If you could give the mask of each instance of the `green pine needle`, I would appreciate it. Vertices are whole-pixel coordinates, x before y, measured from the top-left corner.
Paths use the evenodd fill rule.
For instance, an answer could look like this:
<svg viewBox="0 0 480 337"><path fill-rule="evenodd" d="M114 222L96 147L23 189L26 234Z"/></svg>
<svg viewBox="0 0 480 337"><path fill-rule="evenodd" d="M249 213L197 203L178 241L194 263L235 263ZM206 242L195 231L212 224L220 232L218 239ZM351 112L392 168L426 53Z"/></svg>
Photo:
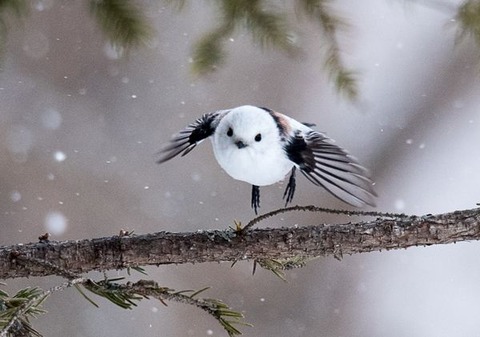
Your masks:
<svg viewBox="0 0 480 337"><path fill-rule="evenodd" d="M35 287L22 289L16 293L13 297L9 297L7 293L2 291L0 295L0 334L8 336L24 335L29 334L33 336L42 336L39 332L32 327L29 321L30 318L35 318L47 312L40 307L48 296L48 294L40 289Z"/></svg>
<svg viewBox="0 0 480 337"><path fill-rule="evenodd" d="M338 92L343 95L351 101L355 101L358 97L358 89L357 80L353 72L345 67L342 60L339 43L336 36L338 31L342 31L348 29L348 24L340 17L333 13L329 6L332 0L299 0L297 4L300 11L304 13L309 18L319 24L324 34L323 42L327 49L325 63L325 67L329 73L329 77Z"/></svg>
<svg viewBox="0 0 480 337"><path fill-rule="evenodd" d="M284 17L278 14L261 11L253 11L248 13L245 19L245 26L251 32L253 40L263 47L275 48L291 54L293 54L298 50L294 42L293 35L291 34L286 21Z"/></svg>
<svg viewBox="0 0 480 337"><path fill-rule="evenodd" d="M272 273L283 281L286 282L285 272L284 274L283 269L282 263L278 261L273 259L260 259L255 261L255 265L256 264L260 265L263 268L272 272Z"/></svg>
<svg viewBox="0 0 480 337"><path fill-rule="evenodd" d="M268 47L274 49L278 49L289 54L293 54L298 51L284 15L267 9L263 5L265 1L255 0L224 0L219 3L221 15L221 23L219 27L206 35L194 46L192 68L194 74L203 75L213 71L223 64L226 57L223 45L226 39L231 35L239 28L246 30L251 34L253 41L261 47Z"/></svg>
<svg viewBox="0 0 480 337"><path fill-rule="evenodd" d="M476 0L469 0L464 3L459 7L457 12L456 19L459 23L457 39L458 41L463 40L468 37L473 38L478 47L480 47L480 1Z"/></svg>
<svg viewBox="0 0 480 337"><path fill-rule="evenodd" d="M231 337L242 334L234 325L238 325L251 326L251 325L243 321L244 315L231 309L228 305L217 299L205 299L197 298L197 296L209 288L204 288L196 291L190 290L184 290L178 291L165 287L160 287L156 282L149 280L140 280L135 283L118 284L112 282L112 279L106 279L99 282L89 280L82 285L90 291L100 296L125 309L131 309L137 304L133 301L138 301L144 298L154 297L166 305L166 301L174 301L195 306L205 311L214 317L228 333ZM79 290L85 298L95 305L80 289ZM189 296L185 293L191 293Z"/></svg>
<svg viewBox="0 0 480 337"><path fill-rule="evenodd" d="M82 289L82 287L76 283L75 288L82 296L83 297L94 306L98 308L99 308L99 305L88 296L87 295Z"/></svg>
<svg viewBox="0 0 480 337"><path fill-rule="evenodd" d="M204 310L205 310L213 315L225 330L226 330L230 337L236 336L242 334L240 330L233 325L240 325L252 327L254 325L247 323L241 320L245 317L242 313L231 310L225 303L219 300L213 299L205 299L203 303L207 304ZM226 319L227 316L231 319Z"/></svg>
<svg viewBox="0 0 480 337"><path fill-rule="evenodd" d="M27 15L28 11L27 0L0 0L0 63L4 63L3 62L3 58L5 51L5 46L7 42L8 25L5 21L5 17L7 14L7 12L13 13L18 19ZM1 70L1 64L0 65Z"/></svg>
<svg viewBox="0 0 480 337"><path fill-rule="evenodd" d="M201 293L202 293L207 290L211 288L210 287L207 287L200 289L196 291L189 296L191 298L193 298L197 296Z"/></svg>
<svg viewBox="0 0 480 337"><path fill-rule="evenodd" d="M357 79L354 72L346 69L342 69L333 74L335 86L338 92L345 95L349 100L354 101L358 96L358 90Z"/></svg>
<svg viewBox="0 0 480 337"><path fill-rule="evenodd" d="M230 27L222 26L206 35L198 42L194 48L192 59L192 72L196 75L204 75L215 70L224 63L225 57L225 53L223 47L224 40L231 30Z"/></svg>
<svg viewBox="0 0 480 337"><path fill-rule="evenodd" d="M95 294L108 300L118 306L124 309L131 309L138 305L133 301L140 301L143 297L135 294L131 294L126 292L111 280L105 280L98 282L92 281L94 280L90 280L82 285L85 287L85 288ZM88 298L89 297L84 296L94 305L96 304Z"/></svg>
<svg viewBox="0 0 480 337"><path fill-rule="evenodd" d="M286 259L263 259L255 260L254 265L258 264L263 268L272 272L272 273L283 281L287 282L286 281L284 270L288 270L296 268L300 268L305 266L308 260L312 258L308 258L297 256L299 257L294 257Z"/></svg>
<svg viewBox="0 0 480 337"><path fill-rule="evenodd" d="M144 268L139 266L134 266L136 267L129 267L128 270L128 274L130 275L129 271L131 270L129 269L132 269L144 275L148 275L148 274Z"/></svg>
<svg viewBox="0 0 480 337"><path fill-rule="evenodd" d="M26 0L0 0L0 13L4 14L3 13L8 10L14 13L17 17L21 17L25 15L28 11L28 4Z"/></svg>
<svg viewBox="0 0 480 337"><path fill-rule="evenodd" d="M329 6L332 1L330 0L298 0L297 4L300 11L304 13L306 16L320 24L325 33L330 35L334 34L338 31L348 29L348 24L341 18L333 13Z"/></svg>
<svg viewBox="0 0 480 337"><path fill-rule="evenodd" d="M132 0L90 0L90 8L91 12L115 48L123 48L128 51L131 47L135 47L146 43L151 37L153 30L141 9L136 6Z"/></svg>

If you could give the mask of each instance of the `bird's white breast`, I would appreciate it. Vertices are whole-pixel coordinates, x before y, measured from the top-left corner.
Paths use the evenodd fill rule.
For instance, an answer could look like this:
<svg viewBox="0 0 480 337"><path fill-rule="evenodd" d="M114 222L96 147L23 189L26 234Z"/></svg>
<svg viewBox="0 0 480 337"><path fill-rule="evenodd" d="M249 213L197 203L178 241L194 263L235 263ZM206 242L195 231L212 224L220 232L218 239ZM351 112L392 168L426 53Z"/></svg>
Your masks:
<svg viewBox="0 0 480 337"><path fill-rule="evenodd" d="M219 164L232 178L246 182L258 186L264 186L273 184L284 179L294 165L285 156L283 149L279 148L273 148L264 153L260 153L251 147L248 147L240 149L231 147L229 148L222 148L221 144L216 143L213 137L213 147L215 156Z"/></svg>

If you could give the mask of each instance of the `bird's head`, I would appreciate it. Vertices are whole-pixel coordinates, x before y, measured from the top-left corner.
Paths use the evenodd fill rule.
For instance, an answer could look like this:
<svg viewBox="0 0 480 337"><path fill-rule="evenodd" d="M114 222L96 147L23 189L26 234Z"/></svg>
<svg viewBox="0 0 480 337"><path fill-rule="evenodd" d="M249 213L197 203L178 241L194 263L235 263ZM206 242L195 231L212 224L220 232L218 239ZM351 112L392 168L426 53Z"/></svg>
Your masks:
<svg viewBox="0 0 480 337"><path fill-rule="evenodd" d="M217 145L220 149L229 150L253 151L259 154L265 153L271 148L279 145L279 130L273 117L266 110L253 106L243 106L233 109L221 120L215 132L215 138Z"/></svg>

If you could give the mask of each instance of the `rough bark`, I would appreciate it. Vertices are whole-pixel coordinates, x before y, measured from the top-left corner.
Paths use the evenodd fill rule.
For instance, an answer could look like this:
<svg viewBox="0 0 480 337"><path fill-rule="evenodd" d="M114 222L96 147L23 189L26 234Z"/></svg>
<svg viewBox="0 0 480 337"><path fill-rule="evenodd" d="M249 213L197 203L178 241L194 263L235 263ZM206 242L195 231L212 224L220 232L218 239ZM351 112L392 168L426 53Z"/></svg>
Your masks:
<svg viewBox="0 0 480 337"><path fill-rule="evenodd" d="M378 218L372 221L355 223L282 228L250 229L244 232L212 230L187 233L175 233L161 232L150 234L130 236L117 236L101 238L59 242L42 242L0 247L0 279L57 274L62 269L74 274L79 274L94 270L122 269L128 267L152 265L232 261L240 260L279 259L333 255L338 258L345 254L351 254L438 244L445 244L468 240L480 240L480 208L436 215L414 216L403 216L388 218Z"/></svg>

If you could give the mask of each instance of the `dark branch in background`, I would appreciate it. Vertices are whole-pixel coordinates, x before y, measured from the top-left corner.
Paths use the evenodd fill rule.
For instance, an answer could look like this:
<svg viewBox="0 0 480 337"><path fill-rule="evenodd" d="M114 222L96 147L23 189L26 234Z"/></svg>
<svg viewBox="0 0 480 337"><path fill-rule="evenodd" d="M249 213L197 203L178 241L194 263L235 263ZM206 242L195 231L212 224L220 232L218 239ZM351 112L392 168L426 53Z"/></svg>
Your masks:
<svg viewBox="0 0 480 337"><path fill-rule="evenodd" d="M245 230L212 230L187 233L173 233L163 232L134 236L117 236L87 240L56 242L46 242L0 247L0 279L58 274L55 268L33 263L29 261L43 261L74 274L81 274L94 270L107 270L152 265L252 260L283 260L294 259L307 260L314 257L332 255L339 258L343 255L393 249L402 249L414 246L424 246L480 239L480 209L475 209L437 215L411 216L366 212L366 215L383 215L374 221L331 225L321 224L312 226ZM289 211L298 210L320 212L325 210L310 206L304 207L294 206ZM333 211L360 216L363 212Z"/></svg>

